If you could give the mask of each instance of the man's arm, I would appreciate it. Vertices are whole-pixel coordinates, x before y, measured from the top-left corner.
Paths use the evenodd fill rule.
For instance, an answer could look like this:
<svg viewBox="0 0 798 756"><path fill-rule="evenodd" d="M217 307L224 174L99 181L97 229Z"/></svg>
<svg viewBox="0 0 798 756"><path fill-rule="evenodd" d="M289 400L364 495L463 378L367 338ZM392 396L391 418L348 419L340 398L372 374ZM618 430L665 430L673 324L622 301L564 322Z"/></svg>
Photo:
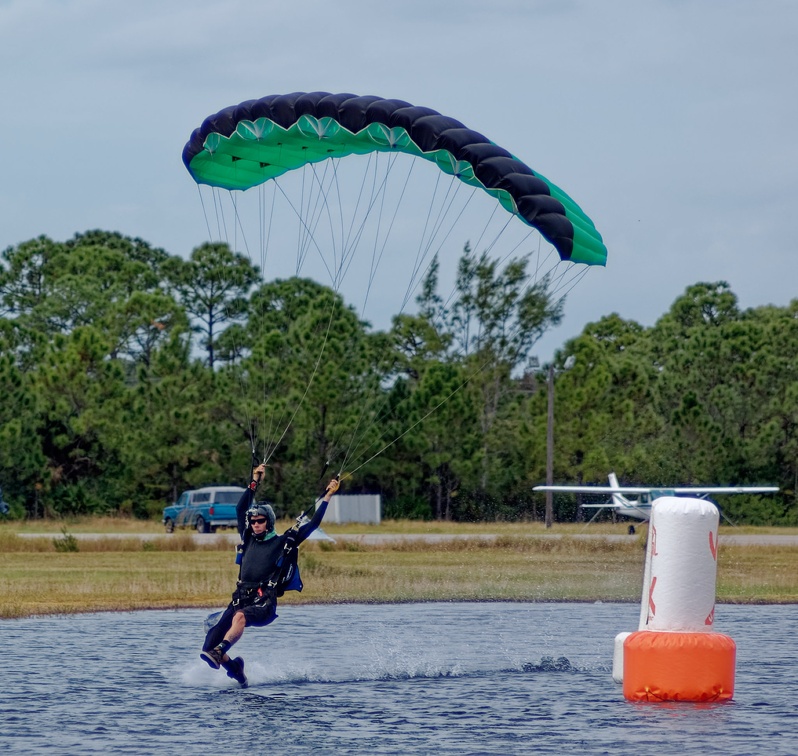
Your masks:
<svg viewBox="0 0 798 756"><path fill-rule="evenodd" d="M258 487L265 475L265 465L261 464L252 472L252 479L247 488L241 496L236 506L237 525L240 536L243 540L247 527L246 518L246 513L253 501Z"/></svg>
<svg viewBox="0 0 798 756"><path fill-rule="evenodd" d="M333 478L328 485L326 492L312 519L298 528L297 544L301 543L314 531L318 528L321 523L326 512L329 501L331 497L338 489L340 484L338 478Z"/></svg>

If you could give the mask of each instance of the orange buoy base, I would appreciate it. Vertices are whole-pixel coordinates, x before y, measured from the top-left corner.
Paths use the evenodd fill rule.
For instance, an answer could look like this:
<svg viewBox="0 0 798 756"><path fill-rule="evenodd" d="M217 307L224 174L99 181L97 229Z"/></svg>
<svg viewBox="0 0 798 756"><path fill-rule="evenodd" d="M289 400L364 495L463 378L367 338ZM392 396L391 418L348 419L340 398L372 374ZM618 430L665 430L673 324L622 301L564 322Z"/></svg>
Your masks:
<svg viewBox="0 0 798 756"><path fill-rule="evenodd" d="M736 655L736 644L729 636L713 632L670 632L638 631L629 635L624 642L623 661L623 695L629 701L687 701L696 702L729 700L733 697Z"/></svg>

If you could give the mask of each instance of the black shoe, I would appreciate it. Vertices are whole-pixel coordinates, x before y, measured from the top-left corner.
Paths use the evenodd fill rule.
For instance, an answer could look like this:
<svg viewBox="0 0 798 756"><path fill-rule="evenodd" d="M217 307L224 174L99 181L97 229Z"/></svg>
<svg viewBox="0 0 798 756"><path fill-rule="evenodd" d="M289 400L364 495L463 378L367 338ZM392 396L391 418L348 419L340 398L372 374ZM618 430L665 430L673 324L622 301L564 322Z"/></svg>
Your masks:
<svg viewBox="0 0 798 756"><path fill-rule="evenodd" d="M224 652L218 647L207 650L203 650L200 654L200 658L206 662L212 669L219 669L223 662Z"/></svg>
<svg viewBox="0 0 798 756"><path fill-rule="evenodd" d="M248 687L248 681L244 671L244 660L240 657L234 658L236 659L221 663L230 678L234 679L239 683L242 688Z"/></svg>

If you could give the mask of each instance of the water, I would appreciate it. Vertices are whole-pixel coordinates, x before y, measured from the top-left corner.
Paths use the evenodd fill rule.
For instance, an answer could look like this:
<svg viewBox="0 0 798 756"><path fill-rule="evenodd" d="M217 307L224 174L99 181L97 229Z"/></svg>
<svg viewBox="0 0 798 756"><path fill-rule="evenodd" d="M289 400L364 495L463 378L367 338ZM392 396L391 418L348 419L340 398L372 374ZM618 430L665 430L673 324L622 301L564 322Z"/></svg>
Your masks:
<svg viewBox="0 0 798 756"><path fill-rule="evenodd" d="M798 606L718 606L717 629L734 637L738 646L735 701L722 704L630 704L610 677L614 635L636 627L638 607L631 604L433 603L401 605L280 607L280 619L267 629L250 629L235 650L245 657L252 686L244 691L222 673L213 671L198 659L205 612L192 610L112 613L0 621L5 661L0 680L0 752L102 754L280 753L285 754L562 754L577 750L584 754L673 753L798 754L798 654L793 633L798 623Z"/></svg>

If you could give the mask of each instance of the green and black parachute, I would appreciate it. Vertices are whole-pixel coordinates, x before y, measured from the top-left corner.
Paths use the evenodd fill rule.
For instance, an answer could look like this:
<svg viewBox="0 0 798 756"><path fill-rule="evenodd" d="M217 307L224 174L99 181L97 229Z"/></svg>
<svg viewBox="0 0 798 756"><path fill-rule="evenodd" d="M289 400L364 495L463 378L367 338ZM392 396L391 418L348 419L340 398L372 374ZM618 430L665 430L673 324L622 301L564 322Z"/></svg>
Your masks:
<svg viewBox="0 0 798 756"><path fill-rule="evenodd" d="M183 161L197 183L230 190L245 190L308 164L336 158L379 152L402 152L434 162L440 170L488 193L505 209L536 230L554 246L562 260L590 265L605 265L607 250L592 221L564 191L488 138L461 123L430 108L414 106L402 100L321 92L303 93L299 92L246 101L209 116L192 134L183 151Z"/></svg>

